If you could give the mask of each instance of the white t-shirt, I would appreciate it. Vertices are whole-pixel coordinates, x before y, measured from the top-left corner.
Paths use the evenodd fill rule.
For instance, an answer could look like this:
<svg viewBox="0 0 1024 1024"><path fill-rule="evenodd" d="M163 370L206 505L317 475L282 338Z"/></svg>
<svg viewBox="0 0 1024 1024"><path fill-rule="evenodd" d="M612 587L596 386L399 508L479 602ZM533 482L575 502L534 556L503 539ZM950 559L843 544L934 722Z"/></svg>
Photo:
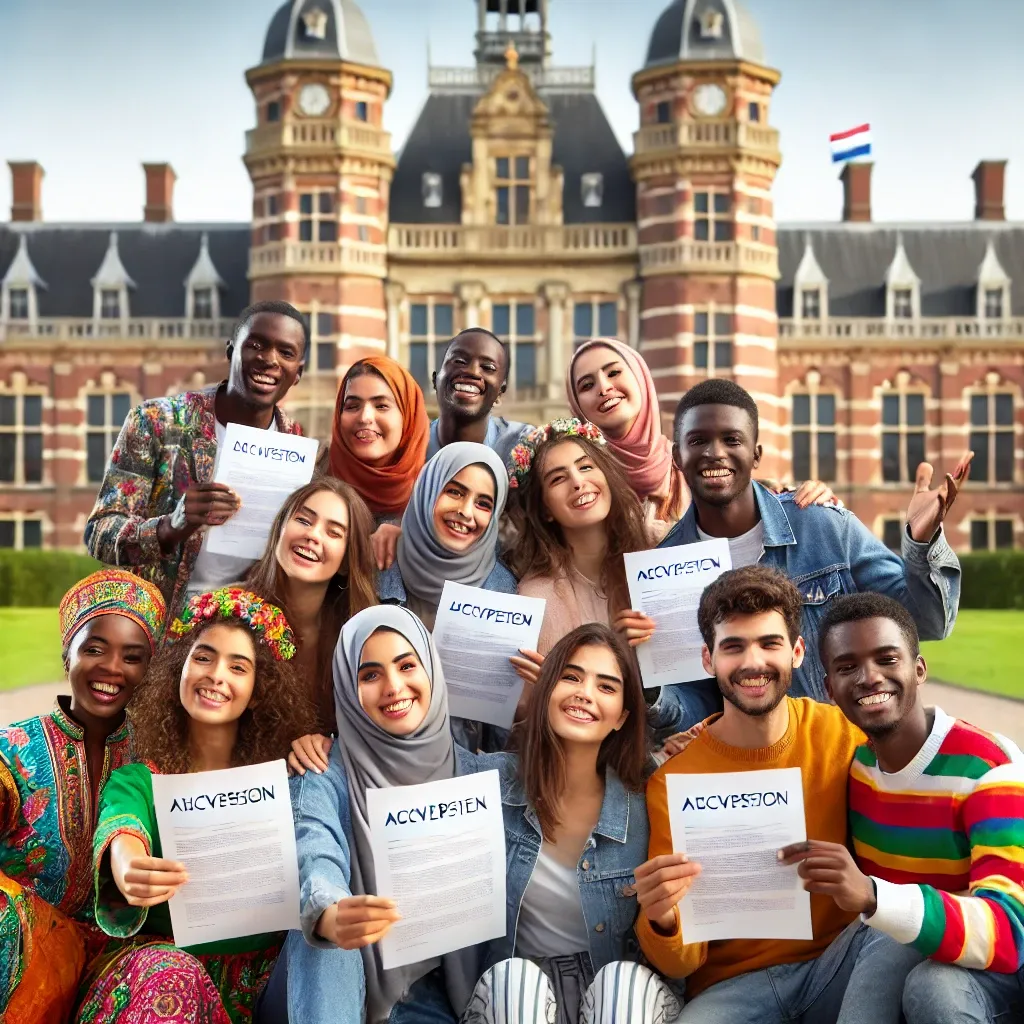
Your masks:
<svg viewBox="0 0 1024 1024"><path fill-rule="evenodd" d="M565 866L545 851L545 844L541 848L537 862L523 897L517 926L515 955L532 959L565 955L589 950L589 938L581 901L576 869Z"/></svg>
<svg viewBox="0 0 1024 1024"><path fill-rule="evenodd" d="M728 542L732 563L734 569L756 564L759 560L764 550L764 532L763 521L759 520L754 528L737 537L729 538ZM697 531L701 540L705 541L715 539L697 526Z"/></svg>
<svg viewBox="0 0 1024 1024"><path fill-rule="evenodd" d="M186 589L186 599L240 581L254 562L251 560L235 556L212 553L208 550L209 531L204 527L204 538ZM213 479L215 479L220 456L220 451L226 435L226 427L215 418L216 439L218 448L215 462ZM277 431L276 415L271 421L268 431Z"/></svg>

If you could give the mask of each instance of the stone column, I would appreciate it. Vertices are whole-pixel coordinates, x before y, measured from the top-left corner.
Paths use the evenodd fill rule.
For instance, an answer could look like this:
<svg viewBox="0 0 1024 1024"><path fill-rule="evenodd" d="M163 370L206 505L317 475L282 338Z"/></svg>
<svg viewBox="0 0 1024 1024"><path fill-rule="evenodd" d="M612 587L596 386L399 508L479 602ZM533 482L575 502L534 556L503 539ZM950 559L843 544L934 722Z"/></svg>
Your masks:
<svg viewBox="0 0 1024 1024"><path fill-rule="evenodd" d="M484 283L477 281L461 282L456 286L456 293L461 305L461 316L463 329L477 327L481 325L480 315L482 302L486 295L486 287Z"/></svg>
<svg viewBox="0 0 1024 1024"><path fill-rule="evenodd" d="M548 375L547 393L549 400L564 402L564 378L566 369L565 350L565 326L566 306L570 293L569 285L561 282L548 282L542 286L541 291L548 307L547 359Z"/></svg>
<svg viewBox="0 0 1024 1024"><path fill-rule="evenodd" d="M634 350L639 350L640 344L640 305L642 296L643 284L641 280L632 280L625 283L624 290L627 306L627 342Z"/></svg>
<svg viewBox="0 0 1024 1024"><path fill-rule="evenodd" d="M385 291L387 310L387 338L386 353L390 358L400 361L400 334L401 315L406 293L403 283L388 280L385 284Z"/></svg>

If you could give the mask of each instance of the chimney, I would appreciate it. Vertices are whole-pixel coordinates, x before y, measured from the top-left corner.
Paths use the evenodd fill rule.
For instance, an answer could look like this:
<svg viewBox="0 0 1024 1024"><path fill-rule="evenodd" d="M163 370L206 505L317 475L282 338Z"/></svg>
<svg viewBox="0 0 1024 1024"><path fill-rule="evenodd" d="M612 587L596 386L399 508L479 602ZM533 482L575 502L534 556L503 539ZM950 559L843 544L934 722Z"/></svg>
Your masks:
<svg viewBox="0 0 1024 1024"><path fill-rule="evenodd" d="M150 223L167 223L173 221L173 192L176 176L171 166L165 162L156 164L143 164L146 180L146 203L144 209L144 221Z"/></svg>
<svg viewBox="0 0 1024 1024"><path fill-rule="evenodd" d="M1006 161L984 160L979 162L972 175L976 194L975 219L987 221L1005 221L1004 198L1004 182Z"/></svg>
<svg viewBox="0 0 1024 1024"><path fill-rule="evenodd" d="M871 222L871 182L872 162L850 162L845 164L840 176L844 189L843 222Z"/></svg>
<svg viewBox="0 0 1024 1024"><path fill-rule="evenodd" d="M12 178L12 197L11 220L23 222L37 222L42 220L41 194L44 171L38 162L9 162Z"/></svg>

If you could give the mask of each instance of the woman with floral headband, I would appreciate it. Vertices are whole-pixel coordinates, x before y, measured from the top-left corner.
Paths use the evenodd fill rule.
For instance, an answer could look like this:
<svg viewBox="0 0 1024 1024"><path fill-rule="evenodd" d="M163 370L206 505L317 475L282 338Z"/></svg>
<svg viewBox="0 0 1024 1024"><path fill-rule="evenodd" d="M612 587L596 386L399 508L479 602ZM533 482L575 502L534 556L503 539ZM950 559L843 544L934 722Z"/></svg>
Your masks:
<svg viewBox="0 0 1024 1024"><path fill-rule="evenodd" d="M109 941L93 924L91 889L91 839L96 823L98 795L113 770L133 759L133 743L124 710L146 672L164 623L165 602L157 587L121 569L102 569L79 582L65 594L58 609L65 672L71 687L71 697L61 695L51 713L0 729L0 1019L9 1024L50 1024L68 1019L84 966Z"/></svg>
<svg viewBox="0 0 1024 1024"><path fill-rule="evenodd" d="M81 1024L132 1024L150 1020L239 1024L250 1020L255 999L276 960L283 935L262 935L182 949L173 945L168 901L187 880L183 865L163 859L153 803L152 772L180 773L210 771L286 757L294 737L311 732L314 710L296 686L291 660L296 653L291 630L281 610L248 591L227 588L193 598L169 630L172 642L160 652L131 709L141 763L118 768L104 790L93 847L96 884L96 921L108 935L127 939L145 930L150 937L98 964L77 1018Z"/></svg>

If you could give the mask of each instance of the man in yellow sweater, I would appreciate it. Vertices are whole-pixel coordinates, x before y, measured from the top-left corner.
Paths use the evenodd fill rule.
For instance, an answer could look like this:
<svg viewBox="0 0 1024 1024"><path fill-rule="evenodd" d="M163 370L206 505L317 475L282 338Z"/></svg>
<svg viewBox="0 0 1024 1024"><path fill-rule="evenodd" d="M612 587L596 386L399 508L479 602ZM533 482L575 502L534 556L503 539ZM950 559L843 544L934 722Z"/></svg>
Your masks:
<svg viewBox="0 0 1024 1024"><path fill-rule="evenodd" d="M687 1002L679 1021L707 1024L768 1024L802 1020L816 1024L835 1024L842 1008L845 1021L871 1021L870 994L856 993L857 1007L842 1007L847 980L868 935L853 913L842 911L829 896L810 893L813 940L723 940L706 943L686 943L678 907L701 868L673 850L666 785L668 773L715 773L797 767L801 768L808 838L844 844L847 838L847 779L853 752L865 739L837 707L787 695L793 671L804 658L804 643L799 634L803 598L792 582L777 569L754 565L723 574L702 596L699 612L705 670L716 678L724 699L724 712L669 742L677 752L652 776L647 789L651 859L634 872L641 909L636 928L640 944L651 964L669 978L686 978Z"/></svg>

